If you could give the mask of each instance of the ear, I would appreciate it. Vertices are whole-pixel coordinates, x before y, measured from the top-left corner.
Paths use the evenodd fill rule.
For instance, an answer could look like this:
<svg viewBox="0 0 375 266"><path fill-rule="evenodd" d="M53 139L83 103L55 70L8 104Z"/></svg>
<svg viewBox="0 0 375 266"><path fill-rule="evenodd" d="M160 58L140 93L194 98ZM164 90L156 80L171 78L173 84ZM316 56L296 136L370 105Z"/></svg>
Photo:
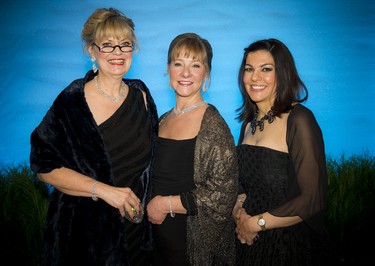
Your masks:
<svg viewBox="0 0 375 266"><path fill-rule="evenodd" d="M95 59L95 56L94 51L92 45L88 47L88 51L90 55L91 58Z"/></svg>

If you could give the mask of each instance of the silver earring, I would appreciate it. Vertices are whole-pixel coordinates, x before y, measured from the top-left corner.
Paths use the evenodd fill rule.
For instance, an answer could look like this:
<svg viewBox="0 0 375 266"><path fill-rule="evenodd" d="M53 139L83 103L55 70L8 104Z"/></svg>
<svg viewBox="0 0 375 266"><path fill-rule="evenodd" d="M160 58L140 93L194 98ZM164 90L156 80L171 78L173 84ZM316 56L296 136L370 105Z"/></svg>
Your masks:
<svg viewBox="0 0 375 266"><path fill-rule="evenodd" d="M207 91L209 86L209 81L207 77L204 82L202 90L204 91L202 92L206 92Z"/></svg>
<svg viewBox="0 0 375 266"><path fill-rule="evenodd" d="M99 70L98 69L95 63L96 62L95 58L91 58L91 60L93 63L92 68L94 73L95 73Z"/></svg>
<svg viewBox="0 0 375 266"><path fill-rule="evenodd" d="M203 92L206 92L208 90L207 85L207 83L204 83L203 88Z"/></svg>

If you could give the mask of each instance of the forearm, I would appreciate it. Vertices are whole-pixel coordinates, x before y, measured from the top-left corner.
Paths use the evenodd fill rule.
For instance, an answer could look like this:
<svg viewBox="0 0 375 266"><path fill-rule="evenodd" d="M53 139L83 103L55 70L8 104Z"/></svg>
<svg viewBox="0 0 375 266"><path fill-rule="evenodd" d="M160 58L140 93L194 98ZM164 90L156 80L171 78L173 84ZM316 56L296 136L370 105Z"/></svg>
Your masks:
<svg viewBox="0 0 375 266"><path fill-rule="evenodd" d="M169 214L172 216L177 213L180 214L185 214L188 212L187 211L183 206L181 202L180 195L170 196L163 196L157 195L159 196L154 197L150 203L149 205L149 209L153 208L154 209L158 212L162 214L168 215Z"/></svg>
<svg viewBox="0 0 375 266"><path fill-rule="evenodd" d="M167 206L167 210L169 214L174 213L183 214L187 214L187 211L182 204L180 195L177 195L173 196L165 196L165 198L167 198L168 205Z"/></svg>
<svg viewBox="0 0 375 266"><path fill-rule="evenodd" d="M252 232L258 232L262 231L262 230L261 226L257 223L261 215L265 222L264 226L265 230L269 230L278 228L282 228L294 225L301 222L302 220L301 218L297 216L287 217L278 217L273 215L268 212L266 212L256 215L255 215L247 219L246 224L247 229Z"/></svg>
<svg viewBox="0 0 375 266"><path fill-rule="evenodd" d="M140 210L140 200L130 187L116 187L94 180L94 179L67 168L58 168L60 169L55 169L49 173L39 173L38 176L42 181L50 184L63 193L73 196L91 197L95 201L99 199L99 198L103 200L113 207L119 210L121 216L125 217L125 211L132 213L134 207L138 213Z"/></svg>
<svg viewBox="0 0 375 266"><path fill-rule="evenodd" d="M162 224L165 219L167 215L170 215L173 219L173 216L174 218L176 213L185 214L187 213L186 209L183 207L179 195L173 196L162 196L158 195L153 198L149 203L147 207L148 217L149 221L154 224Z"/></svg>
<svg viewBox="0 0 375 266"><path fill-rule="evenodd" d="M60 191L66 194L74 196L78 196L91 197L94 183L96 181L92 178L85 175L79 173L73 170L64 167L62 168L55 169L48 173L38 173L37 175L40 180L51 185Z"/></svg>

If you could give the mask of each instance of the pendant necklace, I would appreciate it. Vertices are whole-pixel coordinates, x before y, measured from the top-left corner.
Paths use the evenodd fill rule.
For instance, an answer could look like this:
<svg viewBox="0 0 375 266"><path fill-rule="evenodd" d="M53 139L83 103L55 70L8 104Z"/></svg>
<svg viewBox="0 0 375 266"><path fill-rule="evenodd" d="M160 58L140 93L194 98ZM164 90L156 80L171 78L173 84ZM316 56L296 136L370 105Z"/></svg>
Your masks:
<svg viewBox="0 0 375 266"><path fill-rule="evenodd" d="M173 113L177 115L179 114L183 114L191 111L197 108L198 107L203 105L207 103L205 101L201 101L191 106L184 108L180 110L177 110L175 106L173 109Z"/></svg>
<svg viewBox="0 0 375 266"><path fill-rule="evenodd" d="M120 90L120 95L116 96L112 96L106 93L103 89L99 84L97 80L97 76L95 76L94 79L95 84L100 93L101 93L107 98L111 101L116 103L121 100L121 99L125 97L125 86L126 86L124 82L122 80L121 92Z"/></svg>
<svg viewBox="0 0 375 266"><path fill-rule="evenodd" d="M251 131L252 135L254 135L258 126L260 131L263 131L264 127L264 120L267 120L270 125L275 119L275 116L273 112L272 108L267 112L268 113L259 120L257 120L259 114L259 110L256 111L254 119L250 122Z"/></svg>

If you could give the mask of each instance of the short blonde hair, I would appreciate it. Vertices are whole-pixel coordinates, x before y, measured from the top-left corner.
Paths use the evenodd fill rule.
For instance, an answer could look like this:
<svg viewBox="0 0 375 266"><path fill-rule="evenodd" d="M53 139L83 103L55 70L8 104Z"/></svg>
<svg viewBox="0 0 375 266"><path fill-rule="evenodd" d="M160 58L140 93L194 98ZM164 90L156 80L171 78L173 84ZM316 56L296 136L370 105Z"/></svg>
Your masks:
<svg viewBox="0 0 375 266"><path fill-rule="evenodd" d="M98 8L90 15L85 23L81 33L81 37L84 43L84 52L88 53L88 48L96 42L100 42L107 37L113 37L117 39L125 38L130 40L132 42L135 51L139 51L139 46L135 35L134 28L135 27L134 22L120 11L116 9L112 8Z"/></svg>
<svg viewBox="0 0 375 266"><path fill-rule="evenodd" d="M200 61L203 63L209 75L210 75L213 54L211 45L207 40L202 38L198 35L194 33L185 33L181 34L174 38L169 47L167 62L169 66L173 60L177 58L182 50L185 50L185 55L183 56L191 57Z"/></svg>

